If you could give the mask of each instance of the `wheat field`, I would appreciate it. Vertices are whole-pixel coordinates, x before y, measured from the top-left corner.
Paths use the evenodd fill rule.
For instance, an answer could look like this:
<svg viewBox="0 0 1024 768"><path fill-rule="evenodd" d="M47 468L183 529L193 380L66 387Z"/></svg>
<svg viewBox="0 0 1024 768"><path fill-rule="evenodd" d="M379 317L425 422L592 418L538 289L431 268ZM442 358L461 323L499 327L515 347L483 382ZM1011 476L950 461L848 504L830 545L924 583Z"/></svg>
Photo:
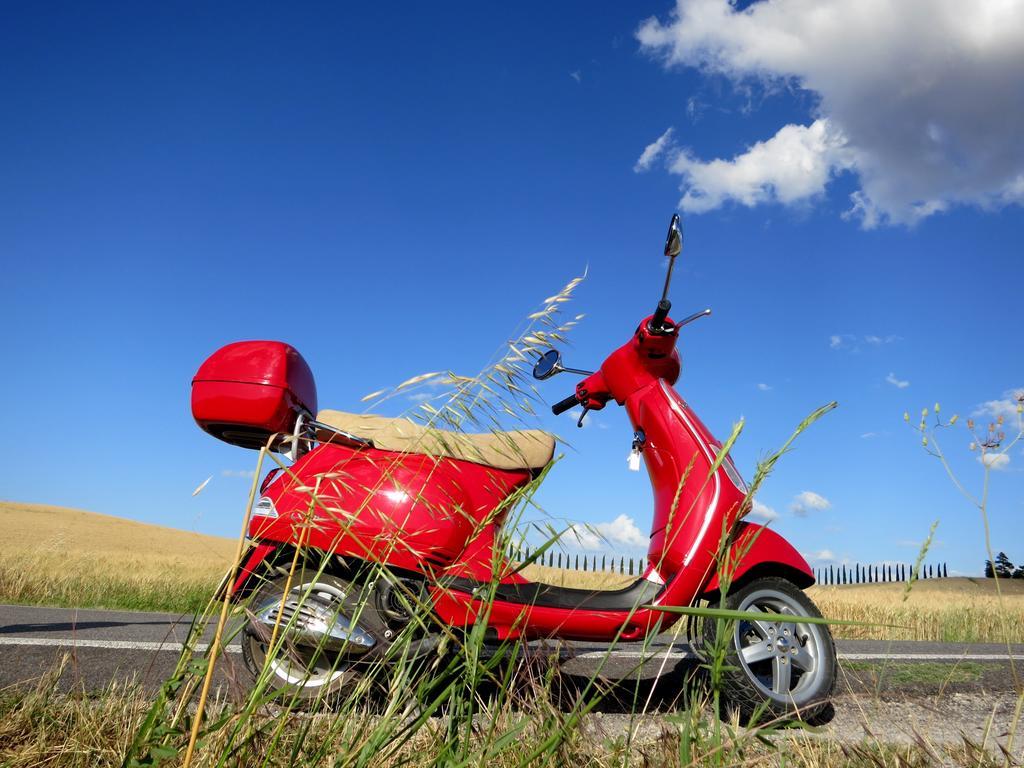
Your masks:
<svg viewBox="0 0 1024 768"><path fill-rule="evenodd" d="M0 545L0 602L163 611L196 611L205 606L230 563L235 544L232 540L137 522L90 512L36 504L0 502L0 528L9 534ZM836 637L882 639L981 642L1024 642L1024 581L1001 581L1003 597L998 599L991 579L954 578L918 581L908 595L902 583L812 587L808 591L826 618L872 623L864 626L833 625ZM560 586L591 589L617 589L629 584L633 578L609 572L585 572L530 565L521 570L526 578Z"/></svg>
<svg viewBox="0 0 1024 768"><path fill-rule="evenodd" d="M953 642L1024 642L1024 580L999 580L1002 597L997 594L995 579L961 578L918 580L909 591L903 583L894 583L811 587L808 592L825 617L838 620L871 621L877 626L832 626L836 637L898 640L919 640Z"/></svg>
<svg viewBox="0 0 1024 768"><path fill-rule="evenodd" d="M7 533L0 546L0 601L12 603L176 611L198 610L205 605L225 572L235 551L233 541L74 509L33 504L0 501L0 529Z"/></svg>

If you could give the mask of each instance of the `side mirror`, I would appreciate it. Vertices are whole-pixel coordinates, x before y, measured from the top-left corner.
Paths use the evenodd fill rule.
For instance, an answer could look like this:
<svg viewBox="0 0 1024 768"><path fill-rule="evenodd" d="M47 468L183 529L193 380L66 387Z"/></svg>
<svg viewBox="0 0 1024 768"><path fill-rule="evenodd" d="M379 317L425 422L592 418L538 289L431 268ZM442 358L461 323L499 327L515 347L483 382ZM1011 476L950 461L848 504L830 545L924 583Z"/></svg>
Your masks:
<svg viewBox="0 0 1024 768"><path fill-rule="evenodd" d="M566 372L586 376L593 375L593 371L564 367L561 362L561 353L557 350L551 349L541 355L534 367L533 372L533 377L539 380L544 380L551 377L556 374Z"/></svg>
<svg viewBox="0 0 1024 768"><path fill-rule="evenodd" d="M680 218L678 214L674 214L671 220L666 239L664 250L664 255L669 258L673 259L681 253L683 244L683 235L680 226Z"/></svg>
<svg viewBox="0 0 1024 768"><path fill-rule="evenodd" d="M561 363L561 355L558 350L552 349L543 354L535 365L533 371L533 375L535 379L542 380L549 378L562 370Z"/></svg>
<svg viewBox="0 0 1024 768"><path fill-rule="evenodd" d="M671 303L668 299L668 295L675 259L682 250L683 242L683 237L678 213L672 215L664 249L664 255L669 258L669 262L662 296L652 320L651 326L655 333L660 333L661 326L671 308Z"/></svg>

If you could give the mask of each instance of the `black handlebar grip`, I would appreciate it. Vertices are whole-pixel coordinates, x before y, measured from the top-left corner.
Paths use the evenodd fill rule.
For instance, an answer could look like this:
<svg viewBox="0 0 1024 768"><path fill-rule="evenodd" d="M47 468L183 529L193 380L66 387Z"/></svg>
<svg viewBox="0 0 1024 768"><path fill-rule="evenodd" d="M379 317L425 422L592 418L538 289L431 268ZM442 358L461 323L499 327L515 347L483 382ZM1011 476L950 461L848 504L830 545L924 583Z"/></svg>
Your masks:
<svg viewBox="0 0 1024 768"><path fill-rule="evenodd" d="M671 308L671 301L664 299L659 301L657 308L650 322L651 329L655 331L660 331L666 318Z"/></svg>
<svg viewBox="0 0 1024 768"><path fill-rule="evenodd" d="M579 404L579 401L575 393L572 395L553 405L551 410L554 415L559 415L569 410Z"/></svg>

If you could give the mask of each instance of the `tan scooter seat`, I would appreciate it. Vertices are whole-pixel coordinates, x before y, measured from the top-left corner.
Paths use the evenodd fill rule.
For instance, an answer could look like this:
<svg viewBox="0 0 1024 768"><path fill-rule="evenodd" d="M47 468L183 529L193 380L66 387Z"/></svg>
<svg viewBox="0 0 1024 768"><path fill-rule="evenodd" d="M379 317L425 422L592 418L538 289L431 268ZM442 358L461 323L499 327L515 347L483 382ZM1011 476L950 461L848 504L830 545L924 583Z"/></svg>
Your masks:
<svg viewBox="0 0 1024 768"><path fill-rule="evenodd" d="M555 442L554 436L539 430L530 430L469 434L426 427L404 418L390 418L373 415L355 414L332 410L321 410L317 416L317 421L345 432L372 441L374 447L383 450L407 453L417 453L463 460L505 470L523 470L536 471L546 466L553 457ZM330 442L332 437L329 431L320 429L316 438L322 442Z"/></svg>

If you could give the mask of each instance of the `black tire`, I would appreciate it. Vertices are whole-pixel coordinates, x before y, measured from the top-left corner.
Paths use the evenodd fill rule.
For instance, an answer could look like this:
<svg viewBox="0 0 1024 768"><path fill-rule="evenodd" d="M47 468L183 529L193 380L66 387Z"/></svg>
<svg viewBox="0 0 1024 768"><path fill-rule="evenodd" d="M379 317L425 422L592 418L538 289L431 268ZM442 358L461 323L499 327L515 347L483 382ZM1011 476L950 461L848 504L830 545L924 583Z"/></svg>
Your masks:
<svg viewBox="0 0 1024 768"><path fill-rule="evenodd" d="M351 693L370 665L384 657L389 641L394 635L377 612L371 588L364 588L336 575L299 570L289 581L288 576L279 576L267 582L254 592L247 608L248 620L241 634L241 650L249 689L254 686L262 674L268 674L267 693L273 693L278 703L290 702L301 708L320 703L334 704ZM341 626L351 635L348 641L333 641L333 647L297 630L299 620L288 621L295 609L310 611L327 620L337 617ZM278 637L285 637L274 659L267 659L273 628L286 586L289 590L290 601L278 623ZM358 617L353 628L352 617Z"/></svg>
<svg viewBox="0 0 1024 768"><path fill-rule="evenodd" d="M761 721L776 718L796 718L814 724L829 710L829 702L834 689L837 669L835 646L827 625L796 622L738 620L721 623L730 634L725 644L725 668L722 674L722 689L727 707L738 712L745 722L758 714ZM733 610L762 611L820 618L821 614L808 596L791 582L779 577L760 577L752 580L728 595L722 607ZM705 655L716 647L720 621L710 618L704 621L703 638Z"/></svg>

